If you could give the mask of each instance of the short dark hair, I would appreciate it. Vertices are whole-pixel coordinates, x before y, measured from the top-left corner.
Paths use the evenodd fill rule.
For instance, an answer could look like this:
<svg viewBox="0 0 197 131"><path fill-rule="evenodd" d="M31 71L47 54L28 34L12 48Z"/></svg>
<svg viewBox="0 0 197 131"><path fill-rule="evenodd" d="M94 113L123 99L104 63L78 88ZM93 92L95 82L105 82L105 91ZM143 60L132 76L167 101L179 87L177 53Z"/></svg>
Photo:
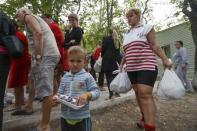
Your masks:
<svg viewBox="0 0 197 131"><path fill-rule="evenodd" d="M183 41L179 40L181 41L175 41L178 42L182 47L183 45Z"/></svg>
<svg viewBox="0 0 197 131"><path fill-rule="evenodd" d="M52 15L50 14L44 14L40 17L45 18L52 18Z"/></svg>

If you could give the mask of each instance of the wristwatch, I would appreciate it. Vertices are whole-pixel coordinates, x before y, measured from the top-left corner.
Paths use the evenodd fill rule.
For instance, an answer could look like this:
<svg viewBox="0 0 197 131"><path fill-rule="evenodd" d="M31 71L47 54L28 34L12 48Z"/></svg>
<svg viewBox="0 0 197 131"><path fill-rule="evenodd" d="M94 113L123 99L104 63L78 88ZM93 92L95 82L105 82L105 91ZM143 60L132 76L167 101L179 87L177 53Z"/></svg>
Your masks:
<svg viewBox="0 0 197 131"><path fill-rule="evenodd" d="M36 59L40 59L41 57L41 55L36 55Z"/></svg>

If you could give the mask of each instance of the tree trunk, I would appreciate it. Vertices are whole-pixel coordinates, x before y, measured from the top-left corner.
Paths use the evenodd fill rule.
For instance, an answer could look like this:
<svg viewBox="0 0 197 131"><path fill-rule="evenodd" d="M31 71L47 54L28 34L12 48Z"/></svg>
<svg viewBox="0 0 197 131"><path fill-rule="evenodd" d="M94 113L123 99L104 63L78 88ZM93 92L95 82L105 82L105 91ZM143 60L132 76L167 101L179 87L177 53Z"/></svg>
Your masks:
<svg viewBox="0 0 197 131"><path fill-rule="evenodd" d="M182 10L184 14L188 17L191 25L191 30L194 43L195 47L195 56L194 60L195 64L194 62L195 66L195 72L197 72L197 1L195 0L184 0L183 5L183 10ZM188 5L191 9L191 11L189 10L188 9Z"/></svg>
<svg viewBox="0 0 197 131"><path fill-rule="evenodd" d="M196 31L195 29L195 28L190 31L192 31L192 35L195 47L195 54L194 58L195 66L195 73L197 70L197 30ZM196 26L196 30L197 28L197 25L193 25Z"/></svg>
<svg viewBox="0 0 197 131"><path fill-rule="evenodd" d="M114 4L114 0L112 0L111 4L110 15L110 25L109 25L111 29L113 17L113 10Z"/></svg>
<svg viewBox="0 0 197 131"><path fill-rule="evenodd" d="M107 8L107 33L109 31L110 27L110 15L109 6L109 2L110 1L106 0L107 4L106 2Z"/></svg>
<svg viewBox="0 0 197 131"><path fill-rule="evenodd" d="M109 31L112 25L113 15L114 1L114 0L111 1L111 4L110 1L106 0L107 9L106 7L107 13L107 33Z"/></svg>

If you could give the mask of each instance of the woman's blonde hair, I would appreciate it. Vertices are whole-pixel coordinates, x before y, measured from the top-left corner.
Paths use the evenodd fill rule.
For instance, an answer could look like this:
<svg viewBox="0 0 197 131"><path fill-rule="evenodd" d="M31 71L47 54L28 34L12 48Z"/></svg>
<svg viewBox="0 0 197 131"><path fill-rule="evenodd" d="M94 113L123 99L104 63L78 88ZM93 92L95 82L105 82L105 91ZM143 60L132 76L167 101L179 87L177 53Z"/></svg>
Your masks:
<svg viewBox="0 0 197 131"><path fill-rule="evenodd" d="M141 17L141 10L139 8L133 7L127 11L126 15L127 19L130 15L130 14L134 12L140 19Z"/></svg>
<svg viewBox="0 0 197 131"><path fill-rule="evenodd" d="M114 42L115 48L118 49L120 45L119 37L117 31L114 29L112 29L112 35Z"/></svg>

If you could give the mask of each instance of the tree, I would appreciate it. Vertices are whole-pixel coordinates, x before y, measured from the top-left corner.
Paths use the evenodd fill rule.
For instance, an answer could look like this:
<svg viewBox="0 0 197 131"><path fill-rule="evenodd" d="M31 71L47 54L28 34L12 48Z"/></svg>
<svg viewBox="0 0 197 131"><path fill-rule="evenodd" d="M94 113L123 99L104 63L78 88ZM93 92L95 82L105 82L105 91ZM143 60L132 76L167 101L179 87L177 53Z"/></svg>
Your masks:
<svg viewBox="0 0 197 131"><path fill-rule="evenodd" d="M184 0L182 8L183 13L187 16L190 22L191 26L191 30L193 39L195 46L195 59L194 57L195 61L194 59L195 63L195 71L197 71L197 0ZM190 9L187 8L189 7Z"/></svg>
<svg viewBox="0 0 197 131"><path fill-rule="evenodd" d="M197 70L197 0L171 0L172 3L177 5L178 10L175 14L176 16L180 15L180 11L181 12L185 15L183 16L182 17L182 21L189 21L191 29L192 37L194 42L195 48L195 55L194 59L195 69L195 73Z"/></svg>
<svg viewBox="0 0 197 131"><path fill-rule="evenodd" d="M60 17L67 17L67 16L70 12L75 13L79 15L80 22L80 26L84 29L84 38L83 43L84 47L86 47L88 51L92 51L96 46L96 43L101 40L106 34L109 30L112 27L116 28L120 35L120 38L122 38L123 31L124 33L128 27L127 24L125 17L125 8L129 9L129 7L136 5L143 8L142 9L142 13L146 14L150 13L151 10L146 10L151 8L149 4L148 6L148 4L150 0L125 0L125 1L120 7L120 1L118 0L6 0L4 4L0 4L0 11L4 11L8 13L9 15L14 16L17 9L21 7L27 7L31 9L32 9L33 13L39 15L43 14L44 13L49 13L56 17L54 18L57 20L61 20ZM146 16L146 18L150 16L148 15L149 16L144 15ZM129 5L127 6L124 5Z"/></svg>
<svg viewBox="0 0 197 131"><path fill-rule="evenodd" d="M0 11L4 11L5 12L11 16L14 16L17 10L18 9L22 7L26 7L32 10L34 14L38 14L40 15L46 13L48 13L53 15L57 18L60 18L59 17L64 10L67 9L73 5L79 5L80 8L80 4L81 0L72 0L74 1L66 0L6 0L5 3L0 4ZM59 19L55 19L57 20Z"/></svg>

